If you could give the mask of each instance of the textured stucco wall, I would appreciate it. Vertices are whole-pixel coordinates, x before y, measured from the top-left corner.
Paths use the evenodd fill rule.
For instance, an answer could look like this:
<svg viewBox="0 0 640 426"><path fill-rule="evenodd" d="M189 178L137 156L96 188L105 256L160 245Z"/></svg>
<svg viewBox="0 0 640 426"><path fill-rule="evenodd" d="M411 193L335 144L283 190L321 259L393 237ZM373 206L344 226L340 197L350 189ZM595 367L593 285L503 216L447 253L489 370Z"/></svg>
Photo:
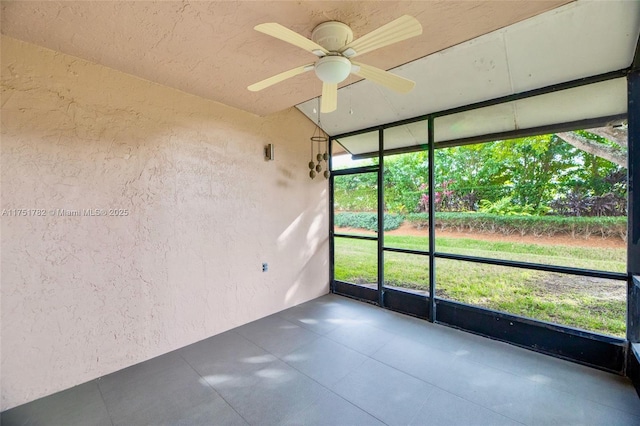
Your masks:
<svg viewBox="0 0 640 426"><path fill-rule="evenodd" d="M1 209L8 209L1 218L1 410L47 395L191 343L328 292L327 184L325 180L307 178L308 142L314 126L294 108L277 115L262 118L75 58L2 36ZM128 209L128 216L64 217L50 209L113 209ZM264 162L263 147L274 142L276 161ZM44 209L45 217L39 211L15 217L10 209ZM269 262L269 272L261 272L261 262Z"/></svg>

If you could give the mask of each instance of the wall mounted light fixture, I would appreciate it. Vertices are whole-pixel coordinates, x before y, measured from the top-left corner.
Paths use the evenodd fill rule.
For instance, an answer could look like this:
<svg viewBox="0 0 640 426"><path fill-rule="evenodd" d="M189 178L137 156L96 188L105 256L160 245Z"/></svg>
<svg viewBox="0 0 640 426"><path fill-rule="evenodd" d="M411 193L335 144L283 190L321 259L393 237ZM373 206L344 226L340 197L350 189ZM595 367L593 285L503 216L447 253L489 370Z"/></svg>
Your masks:
<svg viewBox="0 0 640 426"><path fill-rule="evenodd" d="M265 148L265 160L269 161L273 161L274 159L274 145L272 144L267 144Z"/></svg>

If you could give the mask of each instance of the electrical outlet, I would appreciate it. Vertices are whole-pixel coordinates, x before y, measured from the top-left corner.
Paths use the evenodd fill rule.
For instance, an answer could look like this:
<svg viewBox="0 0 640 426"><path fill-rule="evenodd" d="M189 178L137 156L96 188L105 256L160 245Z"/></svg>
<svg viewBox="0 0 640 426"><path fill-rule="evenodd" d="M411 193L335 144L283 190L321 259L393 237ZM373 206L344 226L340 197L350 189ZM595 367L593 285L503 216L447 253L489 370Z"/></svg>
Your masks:
<svg viewBox="0 0 640 426"><path fill-rule="evenodd" d="M267 272L268 270L268 263L262 263L262 270L263 272Z"/></svg>

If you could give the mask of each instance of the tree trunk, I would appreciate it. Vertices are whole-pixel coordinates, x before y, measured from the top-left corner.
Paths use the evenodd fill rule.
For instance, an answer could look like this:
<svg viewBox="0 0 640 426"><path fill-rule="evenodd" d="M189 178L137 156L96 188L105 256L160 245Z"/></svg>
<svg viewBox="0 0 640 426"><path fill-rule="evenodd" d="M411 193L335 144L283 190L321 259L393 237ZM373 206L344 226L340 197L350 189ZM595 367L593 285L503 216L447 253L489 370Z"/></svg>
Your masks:
<svg viewBox="0 0 640 426"><path fill-rule="evenodd" d="M604 127L589 129L586 131L588 132L604 138L615 143L623 148L627 148L628 144L627 143L628 133L626 129L617 128L608 126L610 127Z"/></svg>
<svg viewBox="0 0 640 426"><path fill-rule="evenodd" d="M605 159L619 166L626 168L627 166L627 158L625 153L622 153L603 144L586 138L573 132L563 132L555 134L560 138L571 145L586 152ZM591 130L587 130L590 132L599 135ZM605 138L609 139L611 138L607 137ZM617 139L615 142L618 143Z"/></svg>

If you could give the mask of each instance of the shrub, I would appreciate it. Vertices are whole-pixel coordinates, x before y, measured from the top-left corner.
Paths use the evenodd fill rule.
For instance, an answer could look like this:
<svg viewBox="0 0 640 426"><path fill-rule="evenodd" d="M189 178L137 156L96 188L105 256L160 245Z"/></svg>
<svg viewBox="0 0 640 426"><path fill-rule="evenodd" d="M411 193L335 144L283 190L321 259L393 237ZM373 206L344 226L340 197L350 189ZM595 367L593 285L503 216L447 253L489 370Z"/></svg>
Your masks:
<svg viewBox="0 0 640 426"><path fill-rule="evenodd" d="M336 189L334 193L334 206L336 210L348 212L353 211L362 211L375 212L377 209L377 191L373 188L363 186L353 189Z"/></svg>
<svg viewBox="0 0 640 426"><path fill-rule="evenodd" d="M493 202L484 199L480 201L478 211L482 213L489 213L501 215L532 215L534 211L533 207L528 204L524 206L512 203L512 196L508 196L502 198L497 201Z"/></svg>
<svg viewBox="0 0 640 426"><path fill-rule="evenodd" d="M576 192L572 192L551 202L550 206L556 214L566 216L626 216L627 212L627 205L626 194L609 193L598 196L590 196Z"/></svg>
<svg viewBox="0 0 640 426"><path fill-rule="evenodd" d="M361 229L365 229L373 231L377 231L378 227L377 213L359 212L339 212L334 215L334 224L339 227L347 227ZM387 231L397 229L402 224L404 220L403 216L394 214L384 214L384 230Z"/></svg>
<svg viewBox="0 0 640 426"><path fill-rule="evenodd" d="M441 212L436 215L436 227L441 230L452 229L461 232L467 231L472 232L500 233L506 235L515 234L541 236L567 235L574 238L579 237L587 238L591 236L599 236L603 238L612 237L618 237L626 241L627 233L627 217L572 217L550 216L502 215L486 213L467 213ZM428 227L428 213L416 213L407 215L405 219L415 227L419 228Z"/></svg>

